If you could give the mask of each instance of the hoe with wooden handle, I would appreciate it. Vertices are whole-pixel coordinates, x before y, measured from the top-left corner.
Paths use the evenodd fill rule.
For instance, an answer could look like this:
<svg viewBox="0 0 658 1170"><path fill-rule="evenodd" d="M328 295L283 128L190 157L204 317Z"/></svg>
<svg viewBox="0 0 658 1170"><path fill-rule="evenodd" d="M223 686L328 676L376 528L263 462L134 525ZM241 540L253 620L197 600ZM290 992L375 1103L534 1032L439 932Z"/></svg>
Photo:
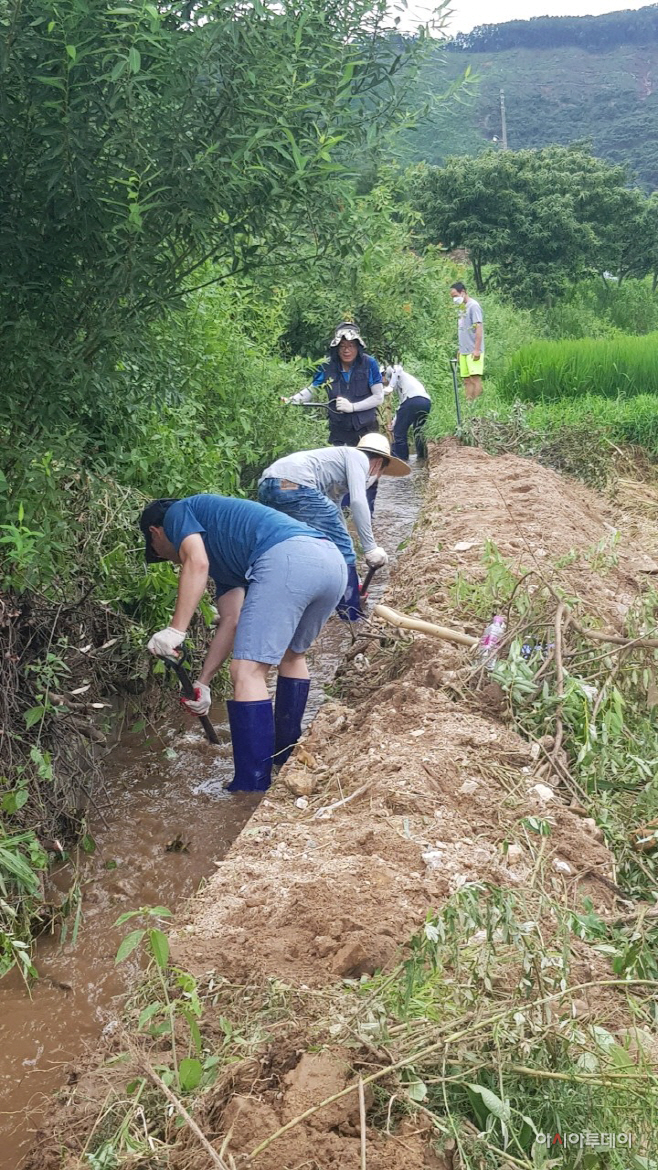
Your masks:
<svg viewBox="0 0 658 1170"><path fill-rule="evenodd" d="M397 627L426 633L447 641L470 647L478 644L478 638L450 628L441 626L400 613L382 604L376 604L373 609L373 615L379 617L387 623Z"/></svg>

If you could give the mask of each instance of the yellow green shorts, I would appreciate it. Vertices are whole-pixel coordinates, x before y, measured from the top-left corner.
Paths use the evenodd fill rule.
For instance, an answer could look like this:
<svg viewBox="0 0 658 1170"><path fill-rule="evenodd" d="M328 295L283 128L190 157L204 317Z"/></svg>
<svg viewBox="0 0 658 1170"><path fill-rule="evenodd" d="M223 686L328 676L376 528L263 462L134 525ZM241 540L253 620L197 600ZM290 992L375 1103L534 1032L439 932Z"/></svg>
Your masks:
<svg viewBox="0 0 658 1170"><path fill-rule="evenodd" d="M469 377L483 374L484 357L482 355L478 360L474 360L471 355L459 354L459 372L462 377Z"/></svg>

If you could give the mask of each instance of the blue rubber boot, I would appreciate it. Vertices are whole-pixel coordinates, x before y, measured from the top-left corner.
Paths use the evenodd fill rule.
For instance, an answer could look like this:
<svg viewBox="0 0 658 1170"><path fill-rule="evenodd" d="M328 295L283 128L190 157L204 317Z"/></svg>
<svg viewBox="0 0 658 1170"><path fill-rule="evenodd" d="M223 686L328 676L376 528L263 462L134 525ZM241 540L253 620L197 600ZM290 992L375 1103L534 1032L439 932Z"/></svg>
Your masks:
<svg viewBox="0 0 658 1170"><path fill-rule="evenodd" d="M310 679L285 677L279 674L277 682L275 706L275 728L274 765L281 766L287 761L294 747L300 738L302 721L307 702L310 685Z"/></svg>
<svg viewBox="0 0 658 1170"><path fill-rule="evenodd" d="M228 792L247 791L265 791L270 787L273 750L274 746L274 721L271 699L259 701L241 702L233 700L227 702L235 771L233 780L227 787Z"/></svg>
<svg viewBox="0 0 658 1170"><path fill-rule="evenodd" d="M341 619L347 621L354 622L364 617L361 608L359 579L355 565L348 565L348 581L345 594L336 607L336 611Z"/></svg>

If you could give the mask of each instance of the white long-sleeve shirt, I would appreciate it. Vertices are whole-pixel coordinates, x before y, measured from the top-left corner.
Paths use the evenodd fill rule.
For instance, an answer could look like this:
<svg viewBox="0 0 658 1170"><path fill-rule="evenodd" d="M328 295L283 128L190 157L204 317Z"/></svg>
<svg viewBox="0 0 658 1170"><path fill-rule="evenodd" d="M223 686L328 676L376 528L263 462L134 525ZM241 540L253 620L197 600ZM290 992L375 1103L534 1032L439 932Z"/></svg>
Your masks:
<svg viewBox="0 0 658 1170"><path fill-rule="evenodd" d="M371 395L363 399L357 400L353 402L354 412L359 412L378 408L384 401L385 390L381 382L371 387ZM293 398L293 402L303 403L312 401L314 399L315 391L313 387L307 387L295 394Z"/></svg>
<svg viewBox="0 0 658 1170"><path fill-rule="evenodd" d="M344 446L336 446L295 453L279 459L263 471L259 482L270 478L287 480L298 485L314 488L337 503L349 491L351 512L364 552L368 552L378 546L372 531L371 515L366 496L367 479L369 472L369 459L366 453L355 448Z"/></svg>
<svg viewBox="0 0 658 1170"><path fill-rule="evenodd" d="M384 402L384 392L379 365L373 356L368 355L368 382L372 393L367 397L353 402L354 412L359 412L377 408ZM328 383L327 369L323 366L317 372L313 379L311 386L304 389L293 396L292 402L310 402L319 388ZM349 398L349 390L350 370L345 370L341 373L345 383L345 392L343 396Z"/></svg>
<svg viewBox="0 0 658 1170"><path fill-rule="evenodd" d="M401 363L387 369L388 384L385 388L386 395L397 390L400 405L409 398L422 396L431 401L430 396L419 379L404 371Z"/></svg>

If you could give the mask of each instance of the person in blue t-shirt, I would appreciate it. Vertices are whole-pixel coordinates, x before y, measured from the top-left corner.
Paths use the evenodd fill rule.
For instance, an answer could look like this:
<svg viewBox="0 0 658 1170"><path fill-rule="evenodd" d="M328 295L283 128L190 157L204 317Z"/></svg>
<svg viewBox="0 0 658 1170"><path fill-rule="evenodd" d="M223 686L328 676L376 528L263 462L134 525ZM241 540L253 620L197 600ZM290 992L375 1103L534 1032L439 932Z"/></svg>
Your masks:
<svg viewBox="0 0 658 1170"><path fill-rule="evenodd" d="M220 622L195 685L195 699L184 701L190 713L206 715L211 706L210 681L232 652L231 675L235 698L227 703L236 774L228 790L265 790L271 783L271 763L284 764L298 739L310 684L305 654L345 592L348 577L345 561L334 543L302 522L255 502L202 493L183 499L154 499L141 513L140 526L145 538L147 564L166 560L181 566L176 606L170 625L152 636L147 649L156 656L176 656L210 577L214 582ZM267 689L267 675L272 664L279 668L274 713Z"/></svg>

